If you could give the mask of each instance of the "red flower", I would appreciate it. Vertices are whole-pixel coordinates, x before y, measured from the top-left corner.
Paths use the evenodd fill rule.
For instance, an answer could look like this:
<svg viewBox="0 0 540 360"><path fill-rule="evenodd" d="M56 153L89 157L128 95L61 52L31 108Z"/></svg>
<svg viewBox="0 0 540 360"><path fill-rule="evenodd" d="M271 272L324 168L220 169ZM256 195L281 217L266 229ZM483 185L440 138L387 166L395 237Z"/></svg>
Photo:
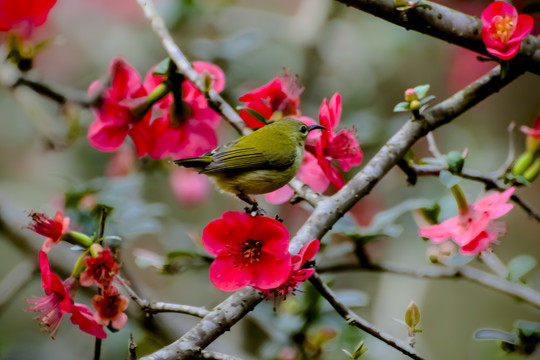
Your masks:
<svg viewBox="0 0 540 360"><path fill-rule="evenodd" d="M46 21L48 13L55 4L57 0L0 0L0 31L17 30L24 36L29 36L33 28L41 25Z"/></svg>
<svg viewBox="0 0 540 360"><path fill-rule="evenodd" d="M90 255L84 258L84 265L86 269L81 273L79 282L83 286L90 286L95 282L102 289L110 286L115 276L119 273L120 267L115 260L111 250L108 248L103 248L98 254L96 258Z"/></svg>
<svg viewBox="0 0 540 360"><path fill-rule="evenodd" d="M349 171L351 167L359 164L362 160L363 155L355 135L351 130L344 129L334 134L334 130L339 123L341 114L341 97L337 92L331 99L329 105L326 99L323 100L319 112L319 120L321 125L325 127L328 131L321 131L319 139L315 146L315 151L320 167L334 186L339 189L345 185L344 181L340 173L331 163L331 159L336 159L340 164L343 171Z"/></svg>
<svg viewBox="0 0 540 360"><path fill-rule="evenodd" d="M490 54L503 60L507 60L515 57L519 50L522 40L531 32L533 24L533 18L525 14L518 15L517 10L509 3L502 1L494 1L482 12L482 38L487 50Z"/></svg>
<svg viewBox="0 0 540 360"><path fill-rule="evenodd" d="M262 289L270 289L275 288L283 284L289 277L291 257L288 251L289 239L288 231L282 223L274 219L263 216L252 216L239 212L230 211L223 213L222 218L213 221L205 227L202 236L203 245L208 252L216 257L210 267L210 279L215 286L224 291L234 291L249 285Z"/></svg>
<svg viewBox="0 0 540 360"><path fill-rule="evenodd" d="M466 254L477 254L487 249L491 242L495 242L497 238L505 232L505 223L491 220L502 216L512 209L514 205L506 203L516 188L512 187L501 193L495 193L485 197L474 204L469 206L466 212L460 214L456 217L448 219L440 224L428 226L420 229L420 236L429 238L435 243L439 243L444 241L449 238L453 239L455 243L459 245L461 253Z"/></svg>
<svg viewBox="0 0 540 360"><path fill-rule="evenodd" d="M70 219L66 217L65 219L60 211L56 213L54 220L52 219L46 214L33 212L29 215L32 219L33 223L26 227L47 238L43 244L42 249L45 253L49 252L51 248L59 242L63 234L68 230Z"/></svg>
<svg viewBox="0 0 540 360"><path fill-rule="evenodd" d="M303 246L298 253L299 254L293 256L291 260L291 264L289 276L285 283L274 289L264 289L256 288L264 293L268 296L285 296L291 292L294 296L294 292L299 284L303 282L311 276L315 272L315 268L308 268L304 269L302 268L306 262L314 257L319 249L320 245L319 240L315 239Z"/></svg>
<svg viewBox="0 0 540 360"><path fill-rule="evenodd" d="M127 322L127 315L123 312L128 308L129 299L124 296L120 295L115 287L111 286L103 291L103 294L94 296L92 300L93 305L97 312L93 315L96 322L104 326L108 326L109 324L115 329L120 329L124 327Z"/></svg>
<svg viewBox="0 0 540 360"><path fill-rule="evenodd" d="M304 88L299 88L296 82L296 77L292 77L286 73L275 79L261 87L239 97L239 101L246 102L245 107L255 110L268 120L275 118L281 118L293 115L300 115L299 105L300 101L299 97ZM265 125L251 115L245 110L240 110L240 116L250 128L259 128Z"/></svg>
<svg viewBox="0 0 540 360"><path fill-rule="evenodd" d="M63 314L72 314L71 320L73 324L78 325L81 330L99 338L105 338L106 334L101 326L86 316L92 312L85 305L74 303L71 294L74 290L76 285L75 280L71 277L62 282L59 276L51 271L47 256L44 251L40 251L39 256L39 264L42 275L42 286L47 297L41 298L26 299L26 301L35 305L28 308L26 311L31 311L42 312L36 318L45 329L54 338L59 328Z"/></svg>
<svg viewBox="0 0 540 360"><path fill-rule="evenodd" d="M102 90L102 100L98 109L94 108L95 121L89 126L88 139L91 145L100 151L113 151L120 147L128 134L134 142L137 152L140 157L148 152L148 129L151 112L147 112L142 118L138 118L132 111L145 102L147 93L141 83L140 77L136 70L121 58L114 58L109 67L110 87L104 89L104 83L99 80L93 82L90 86L88 92L91 99Z"/></svg>
<svg viewBox="0 0 540 360"><path fill-rule="evenodd" d="M161 116L153 120L149 130L151 143L149 147L149 155L154 158L162 158L168 156L178 158L195 157L213 149L217 146L217 139L215 131L220 119L220 115L210 108L204 95L190 81L184 80L182 84L182 107L178 108L178 104L174 104L173 96L169 94L157 103L157 108L162 112ZM218 66L205 62L193 62L194 69L199 73L207 72L213 79L212 88L218 92L224 89L225 75ZM162 82L164 76L153 75L153 67L146 76L144 83L145 88L150 92Z"/></svg>

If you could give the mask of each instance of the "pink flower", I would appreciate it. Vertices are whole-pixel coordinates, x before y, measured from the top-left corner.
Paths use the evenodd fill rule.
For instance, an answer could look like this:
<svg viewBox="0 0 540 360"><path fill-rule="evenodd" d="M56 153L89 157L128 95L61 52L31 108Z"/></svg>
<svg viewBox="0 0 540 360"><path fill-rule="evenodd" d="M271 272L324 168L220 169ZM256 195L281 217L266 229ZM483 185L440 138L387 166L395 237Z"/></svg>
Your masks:
<svg viewBox="0 0 540 360"><path fill-rule="evenodd" d="M506 2L502 1L494 1L482 12L482 38L487 50L490 54L503 60L507 60L515 57L519 50L522 40L531 32L533 24L533 18L525 14L518 15L517 11L513 6Z"/></svg>
<svg viewBox="0 0 540 360"><path fill-rule="evenodd" d="M526 126L521 126L520 129L523 133L527 135L527 137L531 137L538 141L540 141L540 116L538 116L535 121L534 124L533 128Z"/></svg>
<svg viewBox="0 0 540 360"><path fill-rule="evenodd" d="M103 248L96 257L89 255L84 258L84 262L85 270L80 275L80 279L79 281L82 286L90 286L95 282L101 289L107 288L111 285L116 275L119 273L120 267L115 260L111 250L108 248Z"/></svg>
<svg viewBox="0 0 540 360"><path fill-rule="evenodd" d="M339 123L341 115L341 97L337 92L331 99L329 105L326 99L323 100L319 112L319 120L321 125L325 127L328 131L321 131L320 137L315 146L315 151L320 167L334 186L339 189L345 185L344 181L340 173L332 164L331 160L336 159L340 164L343 171L349 171L351 167L359 164L362 160L363 155L355 135L351 130L343 129L336 133L333 132Z"/></svg>
<svg viewBox="0 0 540 360"><path fill-rule="evenodd" d="M275 79L265 85L239 97L239 101L246 102L245 107L255 110L268 120L276 118L282 118L287 116L300 115L299 105L300 101L299 97L304 88L299 88L296 82L296 77L292 77L286 73ZM259 128L265 125L244 110L240 110L240 116L250 128Z"/></svg>
<svg viewBox="0 0 540 360"><path fill-rule="evenodd" d="M105 84L99 80L95 81L90 85L88 93L91 98L102 92L99 108L92 108L96 120L89 126L88 139L91 145L100 151L112 151L118 149L128 135L132 138L140 158L148 152L149 135L148 130L151 113L150 110L140 118L133 113L135 109L145 103L147 94L141 83L140 77L136 70L119 57L113 59L109 67L110 87L105 88Z"/></svg>
<svg viewBox="0 0 540 360"><path fill-rule="evenodd" d="M210 255L216 256L210 267L210 280L218 288L225 291L234 291L247 286L254 286L260 289L271 289L282 285L288 278L290 271L291 257L288 251L289 241L288 231L282 223L274 219L263 216L252 216L239 212L229 211L222 214L222 218L213 221L204 228L202 236L203 245Z"/></svg>
<svg viewBox="0 0 540 360"><path fill-rule="evenodd" d="M308 268L304 269L302 268L307 261L313 259L319 249L320 245L319 240L315 239L303 246L298 253L299 254L292 256L289 276L285 283L274 289L262 289L256 288L264 293L268 296L285 296L291 292L294 296L294 292L299 285L307 279L315 272L315 268Z"/></svg>
<svg viewBox="0 0 540 360"><path fill-rule="evenodd" d="M213 149L217 146L217 140L215 129L219 123L220 115L210 108L204 94L188 81L183 80L181 90L182 100L180 104L175 104L172 95L168 95L156 104L156 108L161 111L161 115L151 122L149 136L151 143L149 147L149 155L154 158L161 158L169 156L180 158L195 157ZM213 79L212 87L216 91L221 91L224 87L225 78L221 69L214 64L203 62L193 62L194 69L199 73L207 72ZM147 75L144 82L145 88L150 92L162 82L164 76L153 75L153 67Z"/></svg>
<svg viewBox="0 0 540 360"><path fill-rule="evenodd" d="M501 193L494 193L483 198L475 204L469 206L466 212L461 213L456 217L448 219L440 224L428 226L420 229L420 236L429 238L435 243L439 243L451 238L460 248L461 253L466 254L477 254L487 249L489 245L505 232L505 223L492 220L502 216L508 212L513 208L513 204L506 204L516 188L512 187Z"/></svg>
<svg viewBox="0 0 540 360"><path fill-rule="evenodd" d="M180 167L175 167L170 174L169 181L173 194L180 204L187 206L195 206L204 202L209 196L211 188L210 182L207 176L198 173L192 170Z"/></svg>
<svg viewBox="0 0 540 360"><path fill-rule="evenodd" d="M46 20L49 12L56 2L56 0L0 0L0 31L16 30L26 37L30 35L33 28L42 25Z"/></svg>
<svg viewBox="0 0 540 360"><path fill-rule="evenodd" d="M43 244L42 249L45 253L49 252L51 248L59 242L63 234L68 230L70 220L68 217L64 218L62 212L58 211L53 220L47 214L33 212L29 215L32 219L33 223L28 225L27 228L47 238Z"/></svg>
<svg viewBox="0 0 540 360"><path fill-rule="evenodd" d="M26 301L35 305L28 308L26 311L34 311L42 313L36 317L45 329L54 338L59 328L63 314L72 314L71 320L73 324L78 325L81 330L99 338L105 338L106 334L101 326L86 316L90 310L85 305L74 303L70 294L74 291L76 285L75 280L71 277L62 282L59 276L51 271L47 256L44 251L40 251L39 256L39 264L42 275L42 286L47 297L41 298L26 299Z"/></svg>
<svg viewBox="0 0 540 360"><path fill-rule="evenodd" d="M120 329L124 327L127 322L127 316L124 312L127 308L129 303L129 299L119 294L117 288L112 286L105 289L101 295L95 295L92 300L93 306L97 311L94 315L94 320L98 323L104 326L110 325L115 329Z"/></svg>

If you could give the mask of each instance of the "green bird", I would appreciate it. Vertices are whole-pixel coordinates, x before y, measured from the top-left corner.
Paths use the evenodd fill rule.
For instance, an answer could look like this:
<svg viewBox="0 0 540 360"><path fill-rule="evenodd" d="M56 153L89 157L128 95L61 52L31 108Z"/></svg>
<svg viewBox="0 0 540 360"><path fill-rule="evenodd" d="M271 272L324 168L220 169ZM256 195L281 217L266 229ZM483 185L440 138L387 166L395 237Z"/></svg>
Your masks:
<svg viewBox="0 0 540 360"><path fill-rule="evenodd" d="M202 174L212 177L220 188L234 194L247 203L257 208L257 203L250 195L269 193L280 188L290 182L297 173L302 162L306 138L310 131L317 129L326 129L320 125L307 125L300 121L292 119L282 119L269 124L251 133L206 153L199 157L174 160L174 163L180 166L196 169Z"/></svg>

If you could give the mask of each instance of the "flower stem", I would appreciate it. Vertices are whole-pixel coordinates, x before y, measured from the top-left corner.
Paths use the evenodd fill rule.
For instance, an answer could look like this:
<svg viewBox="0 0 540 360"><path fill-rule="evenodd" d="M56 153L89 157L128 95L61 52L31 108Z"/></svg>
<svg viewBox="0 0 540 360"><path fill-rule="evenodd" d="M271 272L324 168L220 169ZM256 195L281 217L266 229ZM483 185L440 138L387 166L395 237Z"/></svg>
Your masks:
<svg viewBox="0 0 540 360"><path fill-rule="evenodd" d="M451 187L451 190L458 206L459 212L460 214L464 214L467 213L468 209L468 205L465 197L462 191L458 185L456 184Z"/></svg>
<svg viewBox="0 0 540 360"><path fill-rule="evenodd" d="M101 351L102 339L96 337L95 342L94 351L94 355L93 360L99 360L100 358Z"/></svg>

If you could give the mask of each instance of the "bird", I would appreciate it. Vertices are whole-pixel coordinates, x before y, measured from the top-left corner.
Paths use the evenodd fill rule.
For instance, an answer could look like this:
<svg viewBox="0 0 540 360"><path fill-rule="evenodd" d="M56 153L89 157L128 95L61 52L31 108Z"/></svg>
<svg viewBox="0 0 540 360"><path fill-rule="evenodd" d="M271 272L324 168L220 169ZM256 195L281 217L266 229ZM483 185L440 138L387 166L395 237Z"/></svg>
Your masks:
<svg viewBox="0 0 540 360"><path fill-rule="evenodd" d="M240 199L253 206L254 211L257 210L257 201L249 195L265 194L276 190L287 184L296 175L302 162L306 138L310 132L317 129L326 130L326 128L318 124L308 125L296 119L284 118L273 122L248 134L208 152L199 157L188 158L173 160L176 165L188 168L193 168L200 173L211 177L220 188L235 195Z"/></svg>

